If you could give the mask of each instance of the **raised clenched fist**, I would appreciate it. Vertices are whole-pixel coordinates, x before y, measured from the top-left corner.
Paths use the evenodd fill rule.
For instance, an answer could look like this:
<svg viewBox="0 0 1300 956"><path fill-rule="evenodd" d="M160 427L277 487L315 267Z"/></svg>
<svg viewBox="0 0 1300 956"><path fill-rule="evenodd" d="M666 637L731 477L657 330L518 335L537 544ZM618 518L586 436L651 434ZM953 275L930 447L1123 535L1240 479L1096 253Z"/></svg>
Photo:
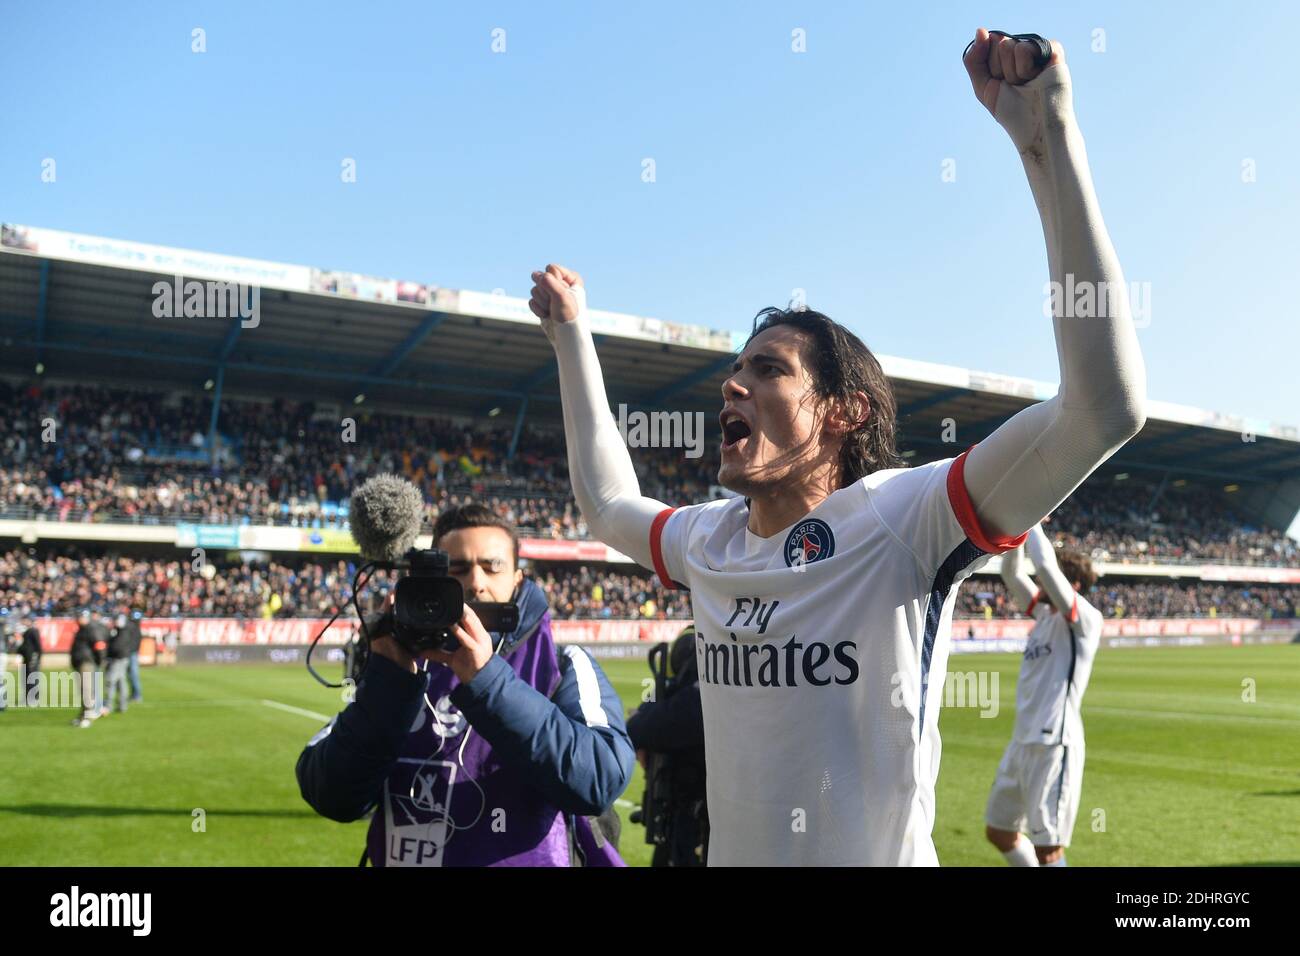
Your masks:
<svg viewBox="0 0 1300 956"><path fill-rule="evenodd" d="M1074 126L1071 81L1062 46L1056 41L1050 41L1051 57L1041 69L1034 62L1039 45L1033 41L1018 41L980 28L965 55L964 62L977 97L1009 135L1024 161L1040 173L1047 168L1048 137L1063 133L1067 135Z"/></svg>
<svg viewBox="0 0 1300 956"><path fill-rule="evenodd" d="M1064 62L1064 49L1058 41L1050 40L1052 55L1046 66L1038 67L1034 62L1038 47L1033 41L1019 41L1007 36L991 34L982 26L976 32L975 39L963 59L977 98L996 118L998 100L1004 86L1020 86L1032 80L1051 67Z"/></svg>
<svg viewBox="0 0 1300 956"><path fill-rule="evenodd" d="M574 271L555 264L549 264L544 271L531 273L534 284L531 290L529 304L531 311L541 319L545 328L548 322L566 323L576 319L582 307L585 294L582 277Z"/></svg>

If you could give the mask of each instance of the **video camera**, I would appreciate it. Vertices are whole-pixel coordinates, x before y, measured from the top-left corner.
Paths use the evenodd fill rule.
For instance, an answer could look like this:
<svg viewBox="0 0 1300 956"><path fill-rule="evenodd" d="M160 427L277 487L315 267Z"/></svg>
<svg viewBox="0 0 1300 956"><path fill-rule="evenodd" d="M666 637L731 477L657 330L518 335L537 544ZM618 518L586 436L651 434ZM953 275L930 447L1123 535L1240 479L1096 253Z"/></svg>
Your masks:
<svg viewBox="0 0 1300 956"><path fill-rule="evenodd" d="M411 549L400 562L376 562L377 566L392 569L408 568L409 574L398 581L394 588L392 607L378 613L364 613L358 605L359 629L344 648L343 677L356 685L370 657L370 640L391 635L412 656L428 650L455 651L460 643L450 628L460 621L466 606L473 609L487 631L502 634L511 634L519 627L519 611L516 603L466 602L461 584L448 574L449 560L447 553L437 549L423 550ZM308 668L318 681L330 687L341 686L323 680L311 667L309 649ZM313 649L329 625L312 642ZM364 568L356 575L359 582ZM358 590L354 583L354 600Z"/></svg>
<svg viewBox="0 0 1300 956"><path fill-rule="evenodd" d="M703 864L707 850L709 829L706 799L702 715L697 714L699 724L693 733L679 741L680 747L663 752L647 748L645 756L645 790L640 807L632 812L631 821L645 825L645 843L655 846L653 866L697 866ZM647 663L654 678L654 706L670 706L669 701L688 688L698 684L694 653L695 630L688 626L672 644L660 643L650 649Z"/></svg>
<svg viewBox="0 0 1300 956"><path fill-rule="evenodd" d="M507 635L519 628L519 607L513 602L465 602L463 588L449 573L449 554L439 549L416 549L414 545L424 521L424 503L419 489L398 475L382 474L369 477L351 496L349 515L350 529L365 562L353 579L351 602L361 621L360 631L366 645L362 654L352 653L348 658L353 662L368 655L370 639L391 635L413 657L431 650L454 652L460 644L451 628L461 620L466 605L473 609L487 631ZM378 615L364 615L358 598L374 571L380 569L409 572L394 586L392 605ZM343 610L342 606L309 646L306 663L309 672L325 686L338 687L319 676L311 665L312 650Z"/></svg>
<svg viewBox="0 0 1300 956"><path fill-rule="evenodd" d="M473 610L488 632L511 634L519 625L518 606L513 603L483 602L465 602L462 585L448 573L449 559L447 553L438 549L421 550L411 549L402 563L409 567L409 574L398 581L394 589L393 606L380 617L378 633L370 633L363 620L363 627L369 638L390 633L401 646L414 655L427 650L453 651L460 645L451 628L462 619L466 604Z"/></svg>

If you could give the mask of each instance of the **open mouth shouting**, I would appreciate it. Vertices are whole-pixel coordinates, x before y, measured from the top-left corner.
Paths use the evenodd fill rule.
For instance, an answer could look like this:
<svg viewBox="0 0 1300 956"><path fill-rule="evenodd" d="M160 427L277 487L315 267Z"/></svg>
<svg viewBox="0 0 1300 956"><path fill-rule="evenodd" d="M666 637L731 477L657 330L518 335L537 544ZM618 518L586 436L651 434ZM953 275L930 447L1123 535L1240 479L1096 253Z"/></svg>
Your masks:
<svg viewBox="0 0 1300 956"><path fill-rule="evenodd" d="M723 435L722 449L723 453L736 450L742 446L751 435L752 431L751 425L738 410L732 407L723 409L719 417Z"/></svg>

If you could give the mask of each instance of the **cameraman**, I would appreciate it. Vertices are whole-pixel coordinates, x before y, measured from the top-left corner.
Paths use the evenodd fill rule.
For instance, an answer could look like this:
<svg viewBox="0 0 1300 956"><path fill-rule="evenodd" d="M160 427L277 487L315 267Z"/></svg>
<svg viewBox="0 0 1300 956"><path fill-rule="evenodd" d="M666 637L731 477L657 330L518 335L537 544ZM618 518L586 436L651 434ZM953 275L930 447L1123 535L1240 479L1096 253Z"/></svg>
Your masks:
<svg viewBox="0 0 1300 956"><path fill-rule="evenodd" d="M646 772L646 791L640 816L647 827L647 840L655 843L652 866L704 866L707 855L708 831L705 765L705 742L695 649L696 631L690 625L676 638L667 654L666 674L656 672L656 659L661 660L667 645L658 645L651 653L651 670L657 675L655 700L642 704L626 721L629 735Z"/></svg>
<svg viewBox="0 0 1300 956"><path fill-rule="evenodd" d="M371 652L351 703L308 743L295 768L303 797L319 814L341 822L355 821L374 808L364 857L376 866L624 865L606 828L588 818L606 813L630 781L635 757L623 723L621 702L599 667L582 648L554 644L545 593L519 571L517 530L483 505L470 504L445 510L434 525L434 546L449 553L449 573L461 583L467 601L515 601L519 608L519 629L503 638L490 636L469 607L454 631L461 644L455 652L428 651L414 658L391 636L377 634L377 619L367 618Z"/></svg>

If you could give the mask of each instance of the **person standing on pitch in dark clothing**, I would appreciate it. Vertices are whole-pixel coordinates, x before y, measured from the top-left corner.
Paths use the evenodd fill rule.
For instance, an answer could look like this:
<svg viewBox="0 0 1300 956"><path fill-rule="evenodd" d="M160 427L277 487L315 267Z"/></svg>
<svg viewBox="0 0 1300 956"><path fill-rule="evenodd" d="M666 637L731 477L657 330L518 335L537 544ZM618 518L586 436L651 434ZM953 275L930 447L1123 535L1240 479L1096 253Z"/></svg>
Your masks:
<svg viewBox="0 0 1300 956"><path fill-rule="evenodd" d="M128 688L127 673L132 643L131 633L128 628L129 618L124 614L118 617L116 625L112 631L106 649L106 673L102 714L108 713L116 700L116 709L122 713L126 712Z"/></svg>
<svg viewBox="0 0 1300 956"><path fill-rule="evenodd" d="M655 675L655 698L641 705L627 720L627 730L646 774L646 789L640 816L646 827L647 842L655 846L651 866L704 866L707 858L708 830L703 716L701 706L695 650L696 631L692 625L681 632L671 646L661 643L650 651L651 672Z"/></svg>
<svg viewBox="0 0 1300 956"><path fill-rule="evenodd" d="M8 707L8 681L6 680L8 664L8 655L12 649L16 649L16 639L11 622L8 618L8 609L0 607L0 713Z"/></svg>
<svg viewBox="0 0 1300 956"><path fill-rule="evenodd" d="M22 632L17 652L21 658L27 687L23 689L27 695L24 702L30 706L40 706L40 686L39 677L42 653L39 631L30 620Z"/></svg>
<svg viewBox="0 0 1300 956"><path fill-rule="evenodd" d="M98 674L98 655L95 645L107 642L107 635L103 625L93 619L89 610L83 610L79 616L79 626L73 640L70 656L71 666L80 676L80 687L82 706L80 716L72 723L83 728L88 727L100 714L100 704L96 690L97 684L103 686Z"/></svg>
<svg viewBox="0 0 1300 956"><path fill-rule="evenodd" d="M93 647L95 658L95 668L98 673L97 696L98 711L96 716L103 716L109 713L104 696L106 684L108 658L107 653L112 634L110 623L107 618L92 614L92 624L95 629L95 639Z"/></svg>
<svg viewBox="0 0 1300 956"><path fill-rule="evenodd" d="M142 694L139 670L139 651L142 640L142 633L139 622L143 616L139 610L124 609L125 621L122 626L127 636L127 642L129 653L127 671L127 676L130 692L130 702L142 702Z"/></svg>

